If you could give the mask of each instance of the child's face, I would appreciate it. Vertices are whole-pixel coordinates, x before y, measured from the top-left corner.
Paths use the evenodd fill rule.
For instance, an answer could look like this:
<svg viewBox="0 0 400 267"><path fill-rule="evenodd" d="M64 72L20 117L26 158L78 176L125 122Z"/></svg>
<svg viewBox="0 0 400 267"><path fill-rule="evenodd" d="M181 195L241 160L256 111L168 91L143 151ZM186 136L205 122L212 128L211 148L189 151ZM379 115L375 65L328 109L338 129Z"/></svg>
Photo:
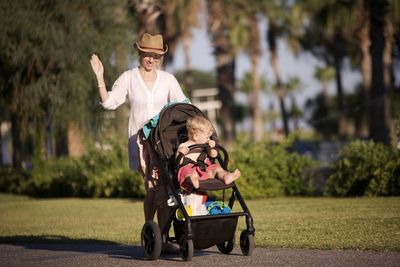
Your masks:
<svg viewBox="0 0 400 267"><path fill-rule="evenodd" d="M205 131L200 131L196 133L195 132L194 137L196 144L205 144L209 141L212 134L212 133Z"/></svg>

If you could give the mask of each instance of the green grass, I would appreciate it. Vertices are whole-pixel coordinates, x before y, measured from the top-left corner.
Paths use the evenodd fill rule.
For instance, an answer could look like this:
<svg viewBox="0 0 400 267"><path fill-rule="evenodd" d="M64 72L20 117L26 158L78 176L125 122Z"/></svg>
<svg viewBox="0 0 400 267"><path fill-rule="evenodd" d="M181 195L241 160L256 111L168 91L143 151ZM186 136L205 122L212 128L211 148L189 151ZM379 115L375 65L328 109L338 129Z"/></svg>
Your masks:
<svg viewBox="0 0 400 267"><path fill-rule="evenodd" d="M275 198L263 200L246 201L254 218L254 223L256 230L255 242L257 247L335 249L386 250L400 251L400 198ZM144 221L142 202L125 199L32 199L27 197L0 194L0 242L50 242L67 243L71 242L96 243L117 243L135 245L140 244L140 232ZM236 237L245 227L244 218L240 218Z"/></svg>
<svg viewBox="0 0 400 267"><path fill-rule="evenodd" d="M255 220L256 234L256 244L268 247L335 249L390 250L400 251L400 198L278 198L251 202L250 207Z"/></svg>

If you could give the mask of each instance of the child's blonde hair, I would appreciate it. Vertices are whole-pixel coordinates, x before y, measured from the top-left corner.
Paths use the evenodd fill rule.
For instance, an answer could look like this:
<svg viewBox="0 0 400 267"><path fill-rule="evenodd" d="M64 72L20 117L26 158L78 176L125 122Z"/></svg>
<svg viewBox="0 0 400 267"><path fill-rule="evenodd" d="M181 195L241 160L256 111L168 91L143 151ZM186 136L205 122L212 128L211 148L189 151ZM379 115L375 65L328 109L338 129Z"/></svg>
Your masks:
<svg viewBox="0 0 400 267"><path fill-rule="evenodd" d="M214 129L210 121L204 117L200 116L193 116L195 117L190 117L187 121L186 126L188 133L188 135L189 139L193 139L194 134L200 132L206 132L210 134L210 135L214 133Z"/></svg>

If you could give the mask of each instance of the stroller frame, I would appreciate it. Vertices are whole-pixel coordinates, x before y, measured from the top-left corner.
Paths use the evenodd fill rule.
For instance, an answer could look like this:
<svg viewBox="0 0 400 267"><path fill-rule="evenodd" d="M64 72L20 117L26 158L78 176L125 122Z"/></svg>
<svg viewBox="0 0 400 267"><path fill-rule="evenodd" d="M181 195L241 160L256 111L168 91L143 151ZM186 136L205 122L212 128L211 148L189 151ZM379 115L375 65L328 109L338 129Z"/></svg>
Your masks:
<svg viewBox="0 0 400 267"><path fill-rule="evenodd" d="M199 216L189 216L180 197L178 190L177 179L178 164L183 156L181 155L175 160L165 161L157 157L158 165L160 168L160 177L164 183L159 186L166 186L167 190L172 194L176 201L176 205L170 207L171 212L164 226L160 229L157 223L153 221L147 221L142 228L141 241L145 256L149 260L155 260L159 258L163 246L169 242L179 244L180 250L183 260L188 261L192 259L194 253L194 249L204 249L216 245L219 250L224 254L228 254L233 250L235 243L235 233L238 220L239 217L245 217L246 229L241 232L240 239L240 247L243 255L249 256L253 253L254 247L254 239L255 229L253 225L253 218L239 190L234 182L228 185L218 179L209 179L200 181L200 187L197 191L223 191L223 202L225 202L225 190L231 189L231 195L229 199L228 206L232 209L236 200L238 200L242 210L241 212L232 212L228 214L205 215ZM223 147L217 144L215 148L218 152L217 160L221 167L227 170L228 160L228 153ZM208 145L193 145L188 149L205 149L209 147ZM184 218L182 221L178 220L175 215L178 208ZM173 225L175 236L169 236L171 225Z"/></svg>

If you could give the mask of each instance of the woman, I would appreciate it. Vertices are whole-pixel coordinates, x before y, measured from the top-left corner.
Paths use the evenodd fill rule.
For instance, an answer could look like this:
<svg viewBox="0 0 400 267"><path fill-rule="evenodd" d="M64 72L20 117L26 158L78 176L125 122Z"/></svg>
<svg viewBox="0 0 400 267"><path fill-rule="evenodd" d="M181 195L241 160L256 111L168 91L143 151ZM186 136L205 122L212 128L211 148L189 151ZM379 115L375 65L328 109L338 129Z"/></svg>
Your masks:
<svg viewBox="0 0 400 267"><path fill-rule="evenodd" d="M114 83L111 91L107 91L104 79L104 69L102 64L97 55L93 54L90 61L93 70L97 79L99 92L101 100L101 104L105 109L114 110L122 104L128 99L130 104L129 129L129 142L128 146L129 158L129 165L132 170L138 170L144 175L147 194L144 201L144 206L145 220L153 220L156 210L160 229L163 229L164 224L169 214L169 210L167 204L167 193L163 186L158 186L157 167L151 159L152 155L147 143L142 141L138 135L139 131L144 125L147 120L153 117L160 112L163 106L172 101L182 101L186 98L179 84L173 75L159 69L161 65L163 56L167 52L168 46L164 45L162 36L145 33L134 46L139 53L139 62L140 66L124 72Z"/></svg>

